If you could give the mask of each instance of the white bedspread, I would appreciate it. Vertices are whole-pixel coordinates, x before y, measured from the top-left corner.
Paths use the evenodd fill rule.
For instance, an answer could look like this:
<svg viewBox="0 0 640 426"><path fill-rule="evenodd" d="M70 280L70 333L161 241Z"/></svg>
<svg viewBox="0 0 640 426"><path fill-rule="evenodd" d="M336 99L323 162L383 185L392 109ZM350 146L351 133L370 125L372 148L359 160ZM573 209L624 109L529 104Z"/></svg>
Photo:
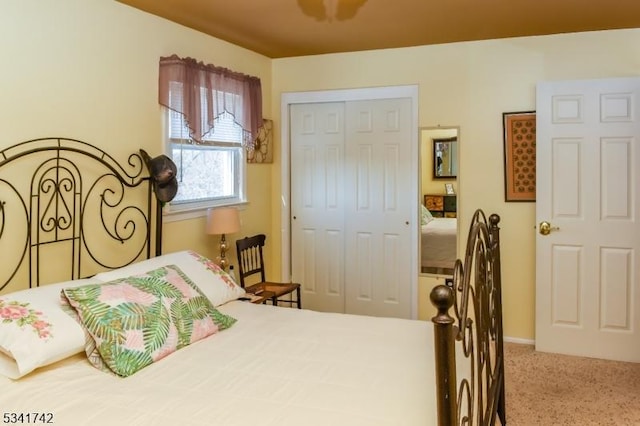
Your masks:
<svg viewBox="0 0 640 426"><path fill-rule="evenodd" d="M421 266L424 268L444 268L453 269L457 257L457 219L453 218L435 218L421 228Z"/></svg>
<svg viewBox="0 0 640 426"><path fill-rule="evenodd" d="M53 413L53 423L60 426L91 425L265 425L292 426L325 425L372 426L377 425L404 426L436 424L436 412L433 343L433 327L430 322L331 314L253 304L235 301L221 306L220 310L237 318L238 322L231 328L185 348L125 379L101 372L89 365L83 356L78 355L37 371L16 381L0 377L0 413Z"/></svg>

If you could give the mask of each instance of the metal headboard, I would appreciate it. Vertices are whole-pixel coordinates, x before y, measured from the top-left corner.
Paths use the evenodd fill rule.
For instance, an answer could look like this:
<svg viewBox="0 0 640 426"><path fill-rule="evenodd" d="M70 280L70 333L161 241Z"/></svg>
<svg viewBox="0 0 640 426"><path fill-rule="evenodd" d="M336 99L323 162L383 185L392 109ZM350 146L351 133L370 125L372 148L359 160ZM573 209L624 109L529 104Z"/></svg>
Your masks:
<svg viewBox="0 0 640 426"><path fill-rule="evenodd" d="M502 425L506 424L503 340L499 223L500 217L494 214L487 219L482 210L476 210L470 226L464 260L457 259L455 266L452 286L438 285L431 291L430 299L439 312L433 317L435 342L438 420L438 426L469 425L487 426L495 424L498 416ZM467 362L469 376L458 380L456 361ZM460 354L463 360L456 360L456 345L461 346ZM453 305L453 317L448 313Z"/></svg>
<svg viewBox="0 0 640 426"><path fill-rule="evenodd" d="M160 254L161 208L155 199L149 174L140 153L132 153L124 166L104 151L88 143L73 139L57 137L30 140L0 150L0 256L2 263L0 270L0 291L27 288L55 281L84 278L102 270L120 267L152 255L152 242L156 242L154 255Z"/></svg>

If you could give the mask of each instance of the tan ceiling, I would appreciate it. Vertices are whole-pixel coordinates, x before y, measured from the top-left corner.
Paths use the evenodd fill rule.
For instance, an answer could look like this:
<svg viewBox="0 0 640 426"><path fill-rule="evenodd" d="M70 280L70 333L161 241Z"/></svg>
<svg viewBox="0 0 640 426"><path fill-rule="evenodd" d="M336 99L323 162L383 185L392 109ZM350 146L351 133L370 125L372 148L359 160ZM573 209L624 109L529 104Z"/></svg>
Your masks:
<svg viewBox="0 0 640 426"><path fill-rule="evenodd" d="M203 32L273 58L425 45L463 41L612 29L640 27L640 0L117 0L123 3ZM323 1L330 3L334 1L346 3L337 18L320 20L325 11ZM355 16L348 20L341 17L355 12Z"/></svg>

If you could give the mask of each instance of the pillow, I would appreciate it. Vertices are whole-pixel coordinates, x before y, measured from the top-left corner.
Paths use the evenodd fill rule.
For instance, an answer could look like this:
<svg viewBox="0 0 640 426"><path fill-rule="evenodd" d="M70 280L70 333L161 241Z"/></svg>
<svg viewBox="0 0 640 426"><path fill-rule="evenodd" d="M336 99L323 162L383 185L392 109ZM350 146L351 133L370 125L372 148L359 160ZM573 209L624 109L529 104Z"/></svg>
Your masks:
<svg viewBox="0 0 640 426"><path fill-rule="evenodd" d="M47 365L84 351L85 338L82 327L65 313L59 304L59 294L62 288L85 285L98 281L94 279L83 279L73 281L58 283L16 292L0 296L0 374L16 380L39 367Z"/></svg>
<svg viewBox="0 0 640 426"><path fill-rule="evenodd" d="M217 311L208 299L192 281L176 265L167 265L143 274L129 277L102 284L93 284L80 287L63 289L60 294L75 310L78 318L90 336L86 349L90 362L102 370L105 366L119 376L126 377L180 349L185 346L233 325L237 320Z"/></svg>
<svg viewBox="0 0 640 426"><path fill-rule="evenodd" d="M427 224L434 219L431 213L425 206L421 204L421 226L423 226Z"/></svg>
<svg viewBox="0 0 640 426"><path fill-rule="evenodd" d="M159 256L114 270L97 274L95 278L106 282L138 274L144 273L153 269L168 265L176 265L196 284L209 299L214 306L218 306L245 295L245 290L235 283L234 279L211 260L193 251L182 251Z"/></svg>

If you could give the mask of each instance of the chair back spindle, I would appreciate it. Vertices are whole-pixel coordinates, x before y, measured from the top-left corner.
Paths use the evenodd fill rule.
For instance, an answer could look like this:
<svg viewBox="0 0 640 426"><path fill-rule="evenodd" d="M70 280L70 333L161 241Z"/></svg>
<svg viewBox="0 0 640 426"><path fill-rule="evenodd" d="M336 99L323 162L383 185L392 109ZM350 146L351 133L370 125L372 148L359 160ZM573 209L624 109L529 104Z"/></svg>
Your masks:
<svg viewBox="0 0 640 426"><path fill-rule="evenodd" d="M266 240L266 236L263 234L259 234L250 237L246 237L236 241L238 262L239 264L239 274L240 284L244 289L245 285L245 278L255 274L260 273L260 281L265 282L265 270L264 265L263 250L262 250Z"/></svg>

